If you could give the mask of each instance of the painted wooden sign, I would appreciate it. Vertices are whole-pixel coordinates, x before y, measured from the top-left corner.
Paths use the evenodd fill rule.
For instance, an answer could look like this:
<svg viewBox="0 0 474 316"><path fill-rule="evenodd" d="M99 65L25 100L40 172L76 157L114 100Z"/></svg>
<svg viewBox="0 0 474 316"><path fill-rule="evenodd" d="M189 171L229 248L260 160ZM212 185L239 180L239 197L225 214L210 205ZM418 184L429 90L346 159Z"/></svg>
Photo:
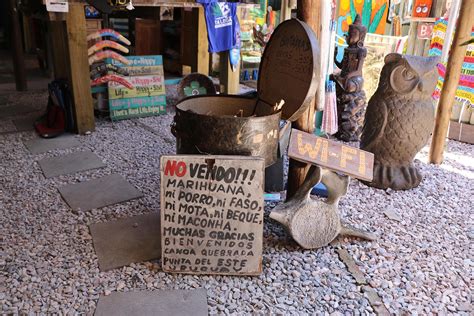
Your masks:
<svg viewBox="0 0 474 316"><path fill-rule="evenodd" d="M146 66L144 67L157 66L162 66L163 64L162 56L160 55L151 55L149 56L127 56L127 59L129 62L128 66L135 67ZM125 66L124 64L117 60L111 60L110 63L117 66Z"/></svg>
<svg viewBox="0 0 474 316"><path fill-rule="evenodd" d="M186 155L182 156L161 156L161 225L162 263L163 271L196 274L259 275L262 271L263 209L263 188L264 162L262 158L234 156L201 156Z"/></svg>
<svg viewBox="0 0 474 316"><path fill-rule="evenodd" d="M338 142L323 138L297 130L293 129L291 134L288 152L289 157L304 162L314 164L343 173L362 180L371 181L373 177L374 154Z"/></svg>
<svg viewBox="0 0 474 316"><path fill-rule="evenodd" d="M417 38L420 39L431 39L434 27L434 24L432 23L419 23L417 27Z"/></svg>
<svg viewBox="0 0 474 316"><path fill-rule="evenodd" d="M126 88L118 82L108 82L109 106L112 120L117 120L138 117L157 115L166 113L166 98L162 56L127 56L128 64L125 65L116 59L110 59L106 61L115 67L119 67L130 75L123 77L133 85L131 89Z"/></svg>
<svg viewBox="0 0 474 316"><path fill-rule="evenodd" d="M109 82L108 88L109 90L109 99L133 98L142 97L148 97L161 95L165 94L164 78L161 76L150 75L148 76L129 76L125 79L134 87L131 89L127 88L120 83L115 81Z"/></svg>

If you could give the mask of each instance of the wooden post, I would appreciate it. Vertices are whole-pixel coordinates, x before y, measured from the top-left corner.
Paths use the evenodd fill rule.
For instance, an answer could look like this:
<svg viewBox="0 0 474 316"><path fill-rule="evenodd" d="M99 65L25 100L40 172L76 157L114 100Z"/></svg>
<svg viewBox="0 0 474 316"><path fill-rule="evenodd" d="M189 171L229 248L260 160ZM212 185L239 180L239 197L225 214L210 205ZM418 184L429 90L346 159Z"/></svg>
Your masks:
<svg viewBox="0 0 474 316"><path fill-rule="evenodd" d="M220 63L220 70L219 74L220 84L220 92L228 94L235 94L239 93L240 87L240 68L241 60L236 70L232 72L232 68L229 59L229 51L226 51L219 53Z"/></svg>
<svg viewBox="0 0 474 316"><path fill-rule="evenodd" d="M181 62L183 66L182 74L185 75L193 72L197 72L205 75L209 75L209 65L210 55L208 51L208 41L206 24L203 7L199 7L197 8L192 8L192 11L188 11L186 7L182 12L181 41Z"/></svg>
<svg viewBox="0 0 474 316"><path fill-rule="evenodd" d="M209 48L208 43L207 31L205 17L204 13L204 9L202 6L197 9L198 11L198 21L197 29L198 27L197 40L197 72L202 74L209 75L209 60L210 55L208 51Z"/></svg>
<svg viewBox="0 0 474 316"><path fill-rule="evenodd" d="M23 50L21 30L19 20L19 16L18 11L15 0L9 0L10 5L11 27L12 35L11 33L12 54L14 73L15 77L16 89L18 91L27 91L27 83Z"/></svg>
<svg viewBox="0 0 474 316"><path fill-rule="evenodd" d="M473 25L474 7L474 1L470 0L464 0L461 5L460 14L456 25L456 29L447 64L443 87L437 109L434 131L430 148L429 159L431 163L440 164L443 160L443 156L447 133L456 91L460 78L462 66L466 52L468 46L461 46L462 43L470 39Z"/></svg>
<svg viewBox="0 0 474 316"><path fill-rule="evenodd" d="M240 90L240 72L242 60L240 60L238 65L233 72L229 59L229 51L219 53L219 69L220 91L221 93L232 94L238 94ZM237 15L240 20L241 14L241 8L237 7Z"/></svg>
<svg viewBox="0 0 474 316"><path fill-rule="evenodd" d="M282 0L281 3L281 10L280 19L280 23L286 20L291 19L291 12L292 8L290 6L290 0Z"/></svg>
<svg viewBox="0 0 474 316"><path fill-rule="evenodd" d="M69 81L73 96L74 109L76 128L77 133L82 134L93 131L95 128L94 111L90 86L89 68L86 37L87 37L85 14L84 13L84 5L79 3L70 3L66 20L68 57L67 61L69 65Z"/></svg>
<svg viewBox="0 0 474 316"><path fill-rule="evenodd" d="M313 30L316 34L316 38L320 39L320 16L322 0L298 0L297 7L297 15L299 19L307 23ZM303 182L309 169L310 165L305 163L290 159L288 178L288 182L287 199L293 196ZM315 105L316 97L307 110L297 121L293 122L292 127L296 129L310 133L313 133L315 128L315 115L316 103Z"/></svg>
<svg viewBox="0 0 474 316"><path fill-rule="evenodd" d="M51 46L48 48L51 52L52 56L52 62L54 77L56 79L69 79L69 68L67 58L68 52L66 30L65 21L49 21L49 34Z"/></svg>
<svg viewBox="0 0 474 316"><path fill-rule="evenodd" d="M408 41L407 45L406 54L410 55L414 55L416 43L417 41L417 30L418 22L411 21L409 31Z"/></svg>

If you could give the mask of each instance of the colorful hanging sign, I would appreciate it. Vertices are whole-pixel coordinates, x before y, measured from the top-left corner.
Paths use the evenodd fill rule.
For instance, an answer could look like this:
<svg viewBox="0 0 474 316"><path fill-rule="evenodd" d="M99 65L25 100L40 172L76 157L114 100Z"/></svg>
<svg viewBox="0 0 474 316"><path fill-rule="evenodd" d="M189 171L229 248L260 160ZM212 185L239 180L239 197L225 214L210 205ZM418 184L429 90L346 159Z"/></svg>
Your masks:
<svg viewBox="0 0 474 316"><path fill-rule="evenodd" d="M456 93L456 99L459 101L468 103L471 107L474 106L474 43L470 43L467 47L467 49L461 71L461 75ZM447 19L440 18L435 23L433 30L430 48L429 52L429 56L441 56L448 23ZM438 80L437 85L433 94L433 97L439 99L443 85L446 71L446 63L438 63L438 71L440 76ZM471 37L474 37L474 26L471 33Z"/></svg>
<svg viewBox="0 0 474 316"><path fill-rule="evenodd" d="M158 55L156 56L127 56L128 65L122 64L118 59L111 59L106 61L115 67L117 67L129 73L129 76L123 76L123 78L132 85L130 90L117 80L108 82L109 105L110 115L112 120L116 120L157 115L166 113L166 98L162 56Z"/></svg>

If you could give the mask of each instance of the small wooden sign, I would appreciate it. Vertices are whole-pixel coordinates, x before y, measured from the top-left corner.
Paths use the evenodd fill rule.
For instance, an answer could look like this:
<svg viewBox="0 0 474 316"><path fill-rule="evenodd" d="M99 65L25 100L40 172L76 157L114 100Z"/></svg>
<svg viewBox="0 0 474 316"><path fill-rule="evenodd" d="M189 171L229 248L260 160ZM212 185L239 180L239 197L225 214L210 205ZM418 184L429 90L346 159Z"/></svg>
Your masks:
<svg viewBox="0 0 474 316"><path fill-rule="evenodd" d="M163 271L172 272L198 274L259 275L262 271L262 250L264 202L263 195L264 160L260 158L233 156L161 156L161 222L162 262Z"/></svg>
<svg viewBox="0 0 474 316"><path fill-rule="evenodd" d="M52 12L67 12L69 11L68 0L46 0L46 7L47 11Z"/></svg>
<svg viewBox="0 0 474 316"><path fill-rule="evenodd" d="M294 129L291 134L288 154L291 158L308 163L314 164L343 173L362 180L371 181L373 177L374 154L338 142L323 138Z"/></svg>
<svg viewBox="0 0 474 316"><path fill-rule="evenodd" d="M417 38L420 39L431 39L433 30L434 28L434 23L419 23L417 27Z"/></svg>
<svg viewBox="0 0 474 316"><path fill-rule="evenodd" d="M165 94L165 89L164 80L163 76L148 75L146 76L136 76L124 77L133 85L133 89L129 89L125 87L120 83L111 80L108 84L109 92L109 100L128 98L147 97L163 95Z"/></svg>

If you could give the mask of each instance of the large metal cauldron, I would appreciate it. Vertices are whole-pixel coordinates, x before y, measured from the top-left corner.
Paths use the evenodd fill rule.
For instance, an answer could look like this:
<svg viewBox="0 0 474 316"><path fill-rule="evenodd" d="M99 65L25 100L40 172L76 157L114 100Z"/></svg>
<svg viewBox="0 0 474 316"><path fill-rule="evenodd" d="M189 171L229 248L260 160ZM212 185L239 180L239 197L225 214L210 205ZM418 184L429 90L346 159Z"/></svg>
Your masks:
<svg viewBox="0 0 474 316"><path fill-rule="evenodd" d="M177 154L212 154L258 156L264 158L267 166L273 164L276 160L278 144L280 112L272 113L272 108L259 105L259 116L253 116L257 102L257 99L235 96L201 96L184 99L176 107L176 113L172 130L177 140Z"/></svg>
<svg viewBox="0 0 474 316"><path fill-rule="evenodd" d="M280 118L291 121L298 119L306 110L314 97L319 84L318 44L315 36L309 25L295 19L282 22L275 30L266 46L261 61L257 86L258 98L247 98L240 96L221 95L209 96L200 96L187 98L178 103L172 130L177 139L177 154L203 154L242 155L259 156L264 158L267 167L276 161L279 137L279 124ZM283 99L284 105L280 112L276 107Z"/></svg>

